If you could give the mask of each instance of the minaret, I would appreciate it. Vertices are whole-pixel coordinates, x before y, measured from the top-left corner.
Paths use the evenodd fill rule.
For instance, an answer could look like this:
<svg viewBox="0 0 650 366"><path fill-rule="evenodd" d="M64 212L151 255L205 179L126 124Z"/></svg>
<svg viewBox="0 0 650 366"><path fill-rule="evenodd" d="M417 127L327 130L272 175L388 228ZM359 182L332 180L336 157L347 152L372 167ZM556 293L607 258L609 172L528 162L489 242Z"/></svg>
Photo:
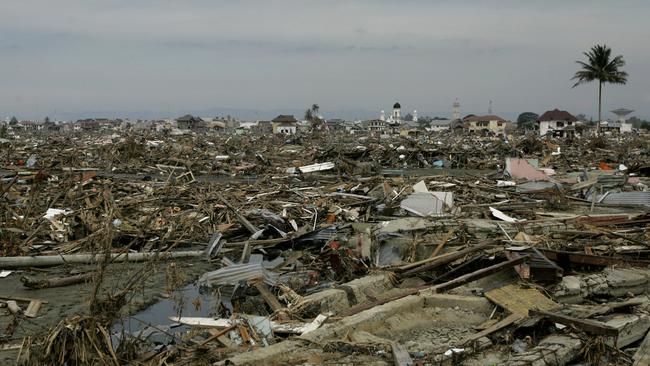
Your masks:
<svg viewBox="0 0 650 366"><path fill-rule="evenodd" d="M418 117L417 110L414 110L413 113L413 122L417 122L418 121Z"/></svg>
<svg viewBox="0 0 650 366"><path fill-rule="evenodd" d="M393 107L393 111L392 118L394 122L401 122L401 106L399 102L396 102Z"/></svg>
<svg viewBox="0 0 650 366"><path fill-rule="evenodd" d="M380 118L378 118L382 121L385 121L385 111L383 110L381 110L380 114Z"/></svg>
<svg viewBox="0 0 650 366"><path fill-rule="evenodd" d="M457 99L456 100L453 104L452 120L460 120L461 115L460 112L460 104Z"/></svg>

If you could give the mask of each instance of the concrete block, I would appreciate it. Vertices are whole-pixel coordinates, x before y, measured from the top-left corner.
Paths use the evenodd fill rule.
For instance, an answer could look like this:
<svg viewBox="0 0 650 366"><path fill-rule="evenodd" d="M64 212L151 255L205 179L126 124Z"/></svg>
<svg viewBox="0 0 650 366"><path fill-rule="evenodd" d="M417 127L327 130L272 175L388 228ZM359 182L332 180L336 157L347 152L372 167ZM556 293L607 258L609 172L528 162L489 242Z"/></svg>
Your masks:
<svg viewBox="0 0 650 366"><path fill-rule="evenodd" d="M420 308L424 307L424 299L420 296L412 295L381 305L376 306L372 308L342 319L334 323L327 324L316 330L299 337L317 343L325 339L341 337L351 331L364 331L371 332L384 327L384 321L388 318L397 314L408 312Z"/></svg>
<svg viewBox="0 0 650 366"><path fill-rule="evenodd" d="M375 298L379 298L385 292L393 288L394 286L388 273L380 273L378 274L371 275L356 279L339 286L340 289L351 291L354 299L357 304L369 301L368 297L370 296Z"/></svg>
<svg viewBox="0 0 650 366"><path fill-rule="evenodd" d="M304 297L303 299L305 306L306 312L316 314L331 311L335 313L347 309L351 306L348 300L348 295L344 290L331 288L333 289L327 289Z"/></svg>
<svg viewBox="0 0 650 366"><path fill-rule="evenodd" d="M566 276L562 278L561 285L564 289L567 294L580 294L581 290L581 285L580 280L578 277L574 276Z"/></svg>
<svg viewBox="0 0 650 366"><path fill-rule="evenodd" d="M619 335L616 344L616 348L623 348L645 337L646 334L650 328L650 316L645 315L627 314L617 314L606 319L605 324L613 327L619 329ZM609 341L611 345L613 342Z"/></svg>

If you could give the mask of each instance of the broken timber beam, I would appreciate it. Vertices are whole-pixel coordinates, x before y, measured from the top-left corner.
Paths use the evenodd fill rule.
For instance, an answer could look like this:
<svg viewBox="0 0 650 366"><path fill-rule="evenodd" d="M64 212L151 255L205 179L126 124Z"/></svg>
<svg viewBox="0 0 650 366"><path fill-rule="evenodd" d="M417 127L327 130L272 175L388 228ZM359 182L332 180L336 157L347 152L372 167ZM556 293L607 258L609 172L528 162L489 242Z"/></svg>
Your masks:
<svg viewBox="0 0 650 366"><path fill-rule="evenodd" d="M539 249L548 259L557 262L561 267L563 263L601 266L622 265L627 265L639 267L646 267L650 265L650 261L646 260L635 260L618 257L611 257L595 255L591 255L583 253L563 251L558 251L546 249Z"/></svg>
<svg viewBox="0 0 650 366"><path fill-rule="evenodd" d="M477 333L471 335L465 338L459 342L459 345L464 345L475 341L481 338L491 334L515 323L525 318L520 314L513 313L508 316L500 321L481 331Z"/></svg>
<svg viewBox="0 0 650 366"><path fill-rule="evenodd" d="M420 265L414 268L410 265L402 267L403 269L411 268L400 274L401 277L408 277L421 272L431 270L454 261L468 254L476 252L486 248L492 243L484 243L457 251L448 253L419 262Z"/></svg>
<svg viewBox="0 0 650 366"><path fill-rule="evenodd" d="M260 293L265 302L271 307L274 312L282 310L285 308L279 301L264 282L260 281L255 281L254 286Z"/></svg>
<svg viewBox="0 0 650 366"><path fill-rule="evenodd" d="M571 317L563 314L555 313L544 310L532 309L528 311L530 316L541 316L557 323L573 326L582 330L587 333L592 334L618 337L619 330L615 328L594 320Z"/></svg>
<svg viewBox="0 0 650 366"><path fill-rule="evenodd" d="M234 213L238 220L251 234L255 234L259 229L254 226L249 220L240 213L238 209L233 206L219 193L215 193L216 197L221 200L224 205Z"/></svg>
<svg viewBox="0 0 650 366"><path fill-rule="evenodd" d="M502 270L522 263L531 258L527 255L487 267L476 271L456 278L450 281L437 285L433 286L434 292L443 292L455 288L497 272Z"/></svg>
<svg viewBox="0 0 650 366"><path fill-rule="evenodd" d="M641 344L636 352L633 357L634 361L633 366L650 366L650 332L645 337Z"/></svg>

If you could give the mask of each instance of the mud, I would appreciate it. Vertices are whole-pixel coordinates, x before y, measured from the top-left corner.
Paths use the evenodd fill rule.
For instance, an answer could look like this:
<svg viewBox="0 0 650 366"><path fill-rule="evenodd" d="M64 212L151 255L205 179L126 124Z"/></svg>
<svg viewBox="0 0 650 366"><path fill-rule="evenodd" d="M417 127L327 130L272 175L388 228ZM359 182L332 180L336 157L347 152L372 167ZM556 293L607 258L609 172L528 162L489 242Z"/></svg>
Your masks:
<svg viewBox="0 0 650 366"><path fill-rule="evenodd" d="M63 266L44 270L15 272L5 278L0 279L1 289L0 296L39 299L48 303L42 305L37 317L32 319L25 318L10 339L5 342L9 344L19 344L24 336L32 336L43 333L60 322L64 318L78 314L88 314L88 303L93 287L92 282L63 287L34 290L24 287L20 280L20 275L27 275L38 279L67 274L69 270ZM166 318L176 313L174 308L183 294L184 312L189 313L194 305L192 303L198 295L198 291L190 291L191 287L186 287L186 291L167 293L167 268L171 262L155 263L155 267L133 294L133 298L123 310L125 316L137 313L151 306L152 311L145 311L136 315L138 319L155 324L165 321L170 322ZM135 274L142 264L132 263L117 263L108 267L103 283L102 292L114 293L122 289L126 281ZM181 284L186 285L193 281L201 274L218 266L201 260L184 260L175 262L183 280ZM0 351L0 365L9 365L14 364L18 349ZM0 309L0 326L4 330L13 318L6 309ZM135 331L142 326L141 322L125 317L126 329ZM92 265L75 266L75 271L91 271L97 268ZM21 303L22 307L26 307L26 303Z"/></svg>

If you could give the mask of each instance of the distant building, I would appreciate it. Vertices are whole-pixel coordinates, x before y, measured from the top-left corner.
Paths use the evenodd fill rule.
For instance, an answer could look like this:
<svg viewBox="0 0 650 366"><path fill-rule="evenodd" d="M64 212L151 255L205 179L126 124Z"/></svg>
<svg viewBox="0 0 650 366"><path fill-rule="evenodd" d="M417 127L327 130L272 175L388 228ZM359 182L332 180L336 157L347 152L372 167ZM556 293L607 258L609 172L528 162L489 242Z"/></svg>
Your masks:
<svg viewBox="0 0 650 366"><path fill-rule="evenodd" d="M460 110L460 104L457 99L453 104L452 115L452 120L460 120L461 113Z"/></svg>
<svg viewBox="0 0 650 366"><path fill-rule="evenodd" d="M293 115L279 115L271 121L272 123L272 129L274 134L296 134L298 121L296 119Z"/></svg>
<svg viewBox="0 0 650 366"><path fill-rule="evenodd" d="M478 116L476 115L469 115L462 120L467 123L467 127L470 132L477 133L475 132L483 133L487 133L500 134L504 133L507 121L499 116L493 115Z"/></svg>
<svg viewBox="0 0 650 366"><path fill-rule="evenodd" d="M187 114L187 115L180 117L176 119L177 125L180 130L189 130L199 132L207 130L207 125L205 121L198 117L195 117L191 115Z"/></svg>
<svg viewBox="0 0 650 366"><path fill-rule="evenodd" d="M330 119L326 121L327 130L332 133L346 132L346 124L344 120L342 119Z"/></svg>
<svg viewBox="0 0 650 366"><path fill-rule="evenodd" d="M547 111L537 118L537 122L540 136L544 136L548 134L558 137L572 137L576 135L576 126L578 119L567 111L561 110L557 109Z"/></svg>
<svg viewBox="0 0 650 366"><path fill-rule="evenodd" d="M387 132L388 130L388 124L385 120L379 119L371 119L373 120L369 120L363 121L361 125L363 130L364 130L371 133L379 134L383 134Z"/></svg>
<svg viewBox="0 0 650 366"><path fill-rule="evenodd" d="M449 120L434 120L429 123L428 131L438 132L445 131L449 130L451 125L451 121Z"/></svg>
<svg viewBox="0 0 650 366"><path fill-rule="evenodd" d="M422 132L420 128L419 129L419 124L415 121L406 121L402 122L401 127L399 133L401 136L408 137L415 137L419 136Z"/></svg>
<svg viewBox="0 0 650 366"><path fill-rule="evenodd" d="M271 121L258 121L256 125L250 127L252 133L258 134L261 135L265 135L272 134L273 132L273 126Z"/></svg>
<svg viewBox="0 0 650 366"><path fill-rule="evenodd" d="M468 131L469 131L469 122L466 122L462 119L454 119L450 122L449 127L449 129L456 134L462 134Z"/></svg>

